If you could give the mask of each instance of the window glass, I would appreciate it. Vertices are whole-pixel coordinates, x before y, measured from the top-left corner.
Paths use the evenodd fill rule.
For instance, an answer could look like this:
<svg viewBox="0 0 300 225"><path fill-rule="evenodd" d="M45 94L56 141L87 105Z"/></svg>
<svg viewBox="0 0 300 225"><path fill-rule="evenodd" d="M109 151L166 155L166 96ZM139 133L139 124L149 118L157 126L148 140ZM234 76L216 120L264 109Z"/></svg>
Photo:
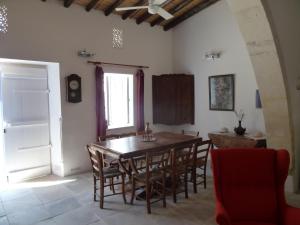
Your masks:
<svg viewBox="0 0 300 225"><path fill-rule="evenodd" d="M105 103L106 117L108 124L108 129L118 128L123 127L133 126L133 74L123 74L109 73L105 73L104 85L105 97Z"/></svg>

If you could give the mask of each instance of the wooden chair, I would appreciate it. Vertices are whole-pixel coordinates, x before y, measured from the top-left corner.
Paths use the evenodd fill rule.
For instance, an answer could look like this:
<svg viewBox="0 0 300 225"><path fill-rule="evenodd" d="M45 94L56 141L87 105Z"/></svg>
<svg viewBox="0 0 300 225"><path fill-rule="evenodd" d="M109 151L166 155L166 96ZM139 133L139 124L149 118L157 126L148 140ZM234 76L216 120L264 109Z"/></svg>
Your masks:
<svg viewBox="0 0 300 225"><path fill-rule="evenodd" d="M100 190L100 208L103 209L104 199L104 197L113 196L111 195L122 194L123 196L124 202L126 205L125 186L125 174L118 169L120 168L114 167L104 167L104 161L103 154L98 151L94 151L89 145L87 145L87 149L89 154L92 166L93 171L94 193L94 201L98 200L96 199L97 194L97 190ZM121 184L122 188L122 192L117 193L113 192L113 194L104 195L104 188L113 185L113 186ZM108 179L113 179L120 176L121 178L121 182L115 183L105 184L105 180ZM99 188L97 188L97 181L99 181Z"/></svg>
<svg viewBox="0 0 300 225"><path fill-rule="evenodd" d="M133 171L132 178L132 190L131 203L132 205L135 197L136 186L138 183L140 187L145 187L146 194L147 210L148 214L152 213L151 212L151 204L157 202L161 200L163 201L163 207L166 207L165 187L166 173L166 168L168 164L170 156L170 150L159 150L155 151L146 153L146 166L145 171ZM151 201L151 197L155 195L153 194L158 194L158 199ZM143 157L141 155L140 159Z"/></svg>
<svg viewBox="0 0 300 225"><path fill-rule="evenodd" d="M185 135L189 135L198 137L199 135L199 131L188 131L182 130L182 132L181 133Z"/></svg>
<svg viewBox="0 0 300 225"><path fill-rule="evenodd" d="M104 162L104 166L118 167L118 161L114 158L104 154L103 157ZM120 134L109 134L111 135L107 135L98 137L98 140L100 143L107 140L116 139L120 138Z"/></svg>
<svg viewBox="0 0 300 225"><path fill-rule="evenodd" d="M189 144L184 144L173 149L171 155L171 165L168 171L170 173L172 182L172 186L171 191L173 196L173 200L175 204L177 201L177 194L184 192L185 194L185 198L188 198L188 171L190 163L193 160L194 143L187 143ZM182 181L184 184L184 190L181 190L179 185Z"/></svg>
<svg viewBox="0 0 300 225"><path fill-rule="evenodd" d="M191 178L193 185L194 193L197 193L197 185L203 184L205 189L206 189L206 175L207 161L210 148L211 150L212 144L211 140L205 140L207 141L202 141L201 143L196 145L193 154L193 159L190 164L189 169L191 173ZM198 178L200 178L200 182L199 180Z"/></svg>

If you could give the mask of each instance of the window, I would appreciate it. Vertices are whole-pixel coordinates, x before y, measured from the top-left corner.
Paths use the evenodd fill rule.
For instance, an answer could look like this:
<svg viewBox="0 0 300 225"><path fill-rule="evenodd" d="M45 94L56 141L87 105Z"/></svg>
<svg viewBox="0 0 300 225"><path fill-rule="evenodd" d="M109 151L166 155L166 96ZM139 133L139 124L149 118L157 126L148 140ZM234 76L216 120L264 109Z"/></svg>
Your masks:
<svg viewBox="0 0 300 225"><path fill-rule="evenodd" d="M106 118L108 125L108 129L132 126L134 125L133 118L133 74L126 74L104 73L104 82L105 102Z"/></svg>

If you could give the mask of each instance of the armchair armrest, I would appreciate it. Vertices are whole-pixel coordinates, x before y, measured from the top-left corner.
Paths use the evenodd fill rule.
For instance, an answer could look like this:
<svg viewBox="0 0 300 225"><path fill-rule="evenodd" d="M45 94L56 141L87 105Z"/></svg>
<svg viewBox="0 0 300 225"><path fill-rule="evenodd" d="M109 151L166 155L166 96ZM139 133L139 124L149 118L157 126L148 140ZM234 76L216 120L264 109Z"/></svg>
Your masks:
<svg viewBox="0 0 300 225"><path fill-rule="evenodd" d="M231 222L227 212L226 211L223 206L221 202L217 201L216 204L216 222L220 225L231 225Z"/></svg>
<svg viewBox="0 0 300 225"><path fill-rule="evenodd" d="M287 205L284 210L283 215L283 225L299 225L300 223L300 208L298 208Z"/></svg>

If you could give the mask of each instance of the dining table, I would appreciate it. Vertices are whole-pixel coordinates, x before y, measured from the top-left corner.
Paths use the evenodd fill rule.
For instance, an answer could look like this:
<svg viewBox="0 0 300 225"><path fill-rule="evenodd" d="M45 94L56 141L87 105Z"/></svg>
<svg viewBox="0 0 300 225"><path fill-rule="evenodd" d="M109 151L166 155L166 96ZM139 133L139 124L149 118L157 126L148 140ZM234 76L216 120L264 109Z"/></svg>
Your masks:
<svg viewBox="0 0 300 225"><path fill-rule="evenodd" d="M199 143L203 140L201 137L170 132L157 132L152 134L152 137L150 141L145 139L143 135L132 136L115 139L112 139L100 142L96 142L91 145L93 149L118 160L120 165L123 169L129 175L131 174L131 170L122 163L127 160L131 160L136 157L144 155L148 152L163 149L171 149L179 147L182 145L192 143Z"/></svg>

